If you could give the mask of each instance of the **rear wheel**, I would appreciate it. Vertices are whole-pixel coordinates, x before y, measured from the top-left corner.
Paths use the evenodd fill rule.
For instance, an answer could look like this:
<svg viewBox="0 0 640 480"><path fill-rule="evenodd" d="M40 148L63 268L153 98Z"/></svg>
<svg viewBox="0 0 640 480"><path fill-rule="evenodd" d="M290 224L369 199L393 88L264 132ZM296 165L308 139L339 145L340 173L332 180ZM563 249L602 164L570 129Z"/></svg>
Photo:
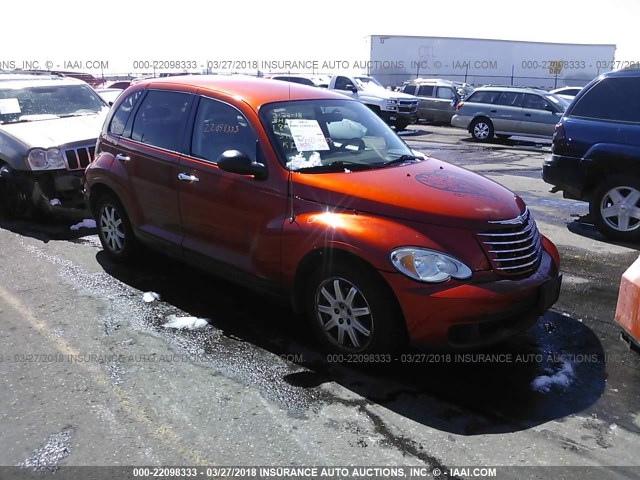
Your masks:
<svg viewBox="0 0 640 480"><path fill-rule="evenodd" d="M491 121L485 118L478 118L473 121L470 128L470 132L474 140L481 142L485 142L489 141L493 138L494 134L494 129L493 125Z"/></svg>
<svg viewBox="0 0 640 480"><path fill-rule="evenodd" d="M592 195L590 203L590 212L594 220L594 224L602 234L609 238L624 241L633 242L640 241L640 178L616 175L605 179Z"/></svg>
<svg viewBox="0 0 640 480"><path fill-rule="evenodd" d="M316 337L327 351L339 353L355 353L390 352L400 347L405 339L402 316L395 300L388 287L377 275L357 265L334 265L330 267L321 266L310 277L306 297L306 308L311 327Z"/></svg>
<svg viewBox="0 0 640 480"><path fill-rule="evenodd" d="M98 234L104 250L114 261L122 262L131 259L138 247L138 244L133 232L130 222L122 204L114 194L104 194L98 199L96 209L96 215Z"/></svg>

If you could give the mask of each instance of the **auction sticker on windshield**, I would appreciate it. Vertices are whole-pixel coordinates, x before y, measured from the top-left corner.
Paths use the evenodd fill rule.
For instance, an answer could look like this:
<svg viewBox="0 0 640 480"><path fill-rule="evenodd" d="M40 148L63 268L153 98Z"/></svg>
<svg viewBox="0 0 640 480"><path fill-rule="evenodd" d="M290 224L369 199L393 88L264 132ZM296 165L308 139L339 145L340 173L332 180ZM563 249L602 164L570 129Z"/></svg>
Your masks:
<svg viewBox="0 0 640 480"><path fill-rule="evenodd" d="M300 152L309 151L328 150L330 149L325 137L319 125L317 120L293 119L287 119L286 122L290 129L296 148Z"/></svg>
<svg viewBox="0 0 640 480"><path fill-rule="evenodd" d="M5 99L0 99L0 114L14 114L21 113L20 105L17 98L7 98Z"/></svg>

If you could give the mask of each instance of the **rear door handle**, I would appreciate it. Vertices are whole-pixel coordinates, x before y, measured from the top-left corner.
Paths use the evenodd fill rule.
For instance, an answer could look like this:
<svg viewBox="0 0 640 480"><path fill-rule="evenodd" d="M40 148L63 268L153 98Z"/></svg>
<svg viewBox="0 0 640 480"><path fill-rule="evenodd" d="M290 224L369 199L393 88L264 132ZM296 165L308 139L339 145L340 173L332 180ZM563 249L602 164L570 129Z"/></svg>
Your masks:
<svg viewBox="0 0 640 480"><path fill-rule="evenodd" d="M128 156L120 153L115 156L115 159L123 162L127 162L131 160L132 159Z"/></svg>
<svg viewBox="0 0 640 480"><path fill-rule="evenodd" d="M178 179L182 181L197 182L199 181L199 178L194 175L192 175L184 173L180 173L179 175L178 173Z"/></svg>
<svg viewBox="0 0 640 480"><path fill-rule="evenodd" d="M490 113L497 113L497 110L490 110Z"/></svg>

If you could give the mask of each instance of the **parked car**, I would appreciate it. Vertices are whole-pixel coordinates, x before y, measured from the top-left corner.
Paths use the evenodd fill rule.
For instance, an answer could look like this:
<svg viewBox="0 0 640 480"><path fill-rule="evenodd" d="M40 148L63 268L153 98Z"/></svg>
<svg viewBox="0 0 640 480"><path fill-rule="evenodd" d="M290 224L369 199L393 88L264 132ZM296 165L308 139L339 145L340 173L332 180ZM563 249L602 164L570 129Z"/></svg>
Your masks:
<svg viewBox="0 0 640 480"><path fill-rule="evenodd" d="M484 86L478 88L466 99L457 104L455 115L451 119L451 126L467 129L474 140L482 142L491 141L496 134L499 138L507 138L514 135L541 137L551 140L555 126L568 106L567 101L544 90L527 87L495 86Z"/></svg>
<svg viewBox="0 0 640 480"><path fill-rule="evenodd" d="M502 186L468 170L413 152L383 120L361 102L328 90L260 78L212 76L144 81L126 89L111 109L97 143L96 158L86 171L86 189L104 251L116 262L131 259L140 245L150 246L238 283L242 288L275 295L296 312L305 312L311 328L326 349L342 353L389 352L404 345L407 340L418 346L434 345L466 348L501 342L526 328L557 300L561 281L558 251L540 232L521 198Z"/></svg>
<svg viewBox="0 0 640 480"><path fill-rule="evenodd" d="M101 97L108 105L112 105L117 98L124 90L120 88L97 88L96 91Z"/></svg>
<svg viewBox="0 0 640 480"><path fill-rule="evenodd" d="M589 201L591 218L599 231L609 238L635 242L640 241L640 70L626 70L607 73L590 82L576 97L556 127L552 145L552 156L543 164L543 180L553 186L552 192L562 191L565 198Z"/></svg>
<svg viewBox="0 0 640 480"><path fill-rule="evenodd" d="M462 98L459 92L460 85L448 80L436 79L418 78L404 83L401 91L406 94L415 95L419 99L417 112L419 120L424 121L450 124L452 116L456 113L456 106Z"/></svg>
<svg viewBox="0 0 640 480"><path fill-rule="evenodd" d="M305 85L326 88L328 87L330 78L328 77L314 75L296 74L286 75L275 75L268 77L271 79L291 82Z"/></svg>
<svg viewBox="0 0 640 480"><path fill-rule="evenodd" d="M562 87L550 90L550 93L557 95L566 100L570 103L573 99L580 91L583 88L581 87L564 86L566 87Z"/></svg>
<svg viewBox="0 0 640 480"><path fill-rule="evenodd" d="M75 218L88 216L84 206L82 173L92 159L98 134L104 121L108 107L96 92L83 81L72 78L35 76L37 77L0 81L0 206L7 214L15 216L45 213Z"/></svg>

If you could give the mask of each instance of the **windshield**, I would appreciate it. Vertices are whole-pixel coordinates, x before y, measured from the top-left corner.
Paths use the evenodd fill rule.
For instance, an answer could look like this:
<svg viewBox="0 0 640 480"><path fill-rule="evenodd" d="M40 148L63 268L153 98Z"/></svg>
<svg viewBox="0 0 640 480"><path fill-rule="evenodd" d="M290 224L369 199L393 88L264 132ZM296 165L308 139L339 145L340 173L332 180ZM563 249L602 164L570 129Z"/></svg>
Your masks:
<svg viewBox="0 0 640 480"><path fill-rule="evenodd" d="M0 124L40 120L70 116L99 113L106 106L103 100L87 85L52 85L50 86L33 86L18 89L12 88L0 89Z"/></svg>
<svg viewBox="0 0 640 480"><path fill-rule="evenodd" d="M569 105L570 102L565 99L554 94L550 94L552 95L546 95L545 97L563 111L566 110Z"/></svg>
<svg viewBox="0 0 640 480"><path fill-rule="evenodd" d="M365 87L377 86L383 88L384 88L382 84L381 84L375 79L371 77L363 76L357 76L353 78L357 82L364 88Z"/></svg>
<svg viewBox="0 0 640 480"><path fill-rule="evenodd" d="M261 119L278 153L280 162L289 169L313 173L336 171L373 169L411 161L420 161L413 156L411 150L383 120L362 103L355 101L337 100L311 100L283 102L265 105L260 111Z"/></svg>

